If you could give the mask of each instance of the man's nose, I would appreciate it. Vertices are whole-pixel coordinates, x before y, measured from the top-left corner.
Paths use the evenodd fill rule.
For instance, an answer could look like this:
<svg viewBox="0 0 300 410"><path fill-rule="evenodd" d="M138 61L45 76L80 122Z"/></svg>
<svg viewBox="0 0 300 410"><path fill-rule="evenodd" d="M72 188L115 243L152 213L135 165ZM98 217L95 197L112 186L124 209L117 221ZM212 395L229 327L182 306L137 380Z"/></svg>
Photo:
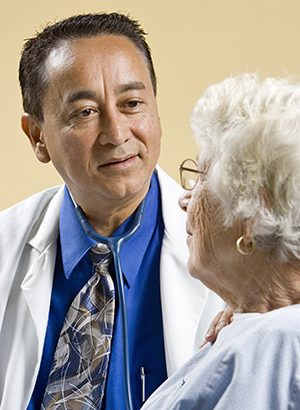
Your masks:
<svg viewBox="0 0 300 410"><path fill-rule="evenodd" d="M118 111L117 109L111 109L106 111L102 118L99 135L99 141L101 145L111 144L117 146L122 144L131 138L132 134L126 116Z"/></svg>
<svg viewBox="0 0 300 410"><path fill-rule="evenodd" d="M183 211L187 212L188 205L192 195L192 191L188 190L185 190L180 196L178 201L179 205Z"/></svg>

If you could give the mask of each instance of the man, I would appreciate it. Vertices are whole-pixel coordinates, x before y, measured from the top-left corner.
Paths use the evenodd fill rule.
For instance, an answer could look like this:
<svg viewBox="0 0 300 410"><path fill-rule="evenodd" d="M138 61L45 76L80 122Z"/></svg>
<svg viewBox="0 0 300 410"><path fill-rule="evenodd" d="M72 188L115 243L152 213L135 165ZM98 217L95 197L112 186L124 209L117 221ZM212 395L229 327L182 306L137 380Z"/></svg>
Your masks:
<svg viewBox="0 0 300 410"><path fill-rule="evenodd" d="M74 210L74 203L80 206L94 230L103 236L122 235L130 226L136 209L143 199L147 200L142 226L136 235L126 243L121 253L121 261L125 284L129 327L131 380L134 409L138 409L155 388L179 367L192 353L195 334L201 314L205 308L205 329L210 320L223 305L222 301L189 276L186 270L185 222L183 213L175 206L181 190L156 164L159 156L161 131L156 102L156 80L150 52L139 24L118 13L76 16L52 25L26 42L21 59L19 76L25 112L22 117L22 128L29 139L38 160L44 163L51 161L67 185L40 193L1 213L0 260L0 409L39 409L42 402L60 333L69 308L76 295L92 276L93 266L89 252L96 242L86 235ZM125 409L123 382L121 328L117 298L117 303L108 372L102 405L88 408Z"/></svg>

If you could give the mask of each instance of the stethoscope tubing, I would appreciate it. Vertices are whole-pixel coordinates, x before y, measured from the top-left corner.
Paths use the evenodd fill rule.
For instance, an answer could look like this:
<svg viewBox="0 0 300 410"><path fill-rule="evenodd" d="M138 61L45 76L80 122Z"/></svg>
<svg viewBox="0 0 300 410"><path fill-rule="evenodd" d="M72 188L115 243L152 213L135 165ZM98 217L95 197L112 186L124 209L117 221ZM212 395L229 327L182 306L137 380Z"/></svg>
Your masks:
<svg viewBox="0 0 300 410"><path fill-rule="evenodd" d="M128 323L127 316L126 300L125 297L123 275L121 266L120 255L121 249L124 243L131 239L139 229L141 225L145 208L146 199L144 198L137 210L132 226L124 235L117 237L104 237L95 232L89 223L81 207L76 205L75 211L86 234L98 242L106 244L112 252L116 275L117 287L119 298L119 302L121 318L122 338L123 370L125 399L125 401L127 410L133 410L131 391L130 374L129 351Z"/></svg>

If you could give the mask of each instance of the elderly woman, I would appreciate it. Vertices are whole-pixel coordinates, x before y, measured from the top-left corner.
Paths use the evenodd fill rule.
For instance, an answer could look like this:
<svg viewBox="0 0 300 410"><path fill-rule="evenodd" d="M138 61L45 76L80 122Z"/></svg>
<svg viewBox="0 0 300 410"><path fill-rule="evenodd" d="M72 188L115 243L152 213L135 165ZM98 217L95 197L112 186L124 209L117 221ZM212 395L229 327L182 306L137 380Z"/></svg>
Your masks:
<svg viewBox="0 0 300 410"><path fill-rule="evenodd" d="M300 409L300 298L300 85L293 85L289 80L269 78L261 81L258 75L247 75L230 78L219 84L210 87L196 105L192 118L192 128L201 149L197 167L193 160L186 160L181 166L182 185L186 190L179 200L182 209L187 212L187 241L190 252L188 264L190 273L222 297L234 311L233 322L221 331L215 344L208 344L202 349L149 398L142 410L211 410L275 410Z"/></svg>

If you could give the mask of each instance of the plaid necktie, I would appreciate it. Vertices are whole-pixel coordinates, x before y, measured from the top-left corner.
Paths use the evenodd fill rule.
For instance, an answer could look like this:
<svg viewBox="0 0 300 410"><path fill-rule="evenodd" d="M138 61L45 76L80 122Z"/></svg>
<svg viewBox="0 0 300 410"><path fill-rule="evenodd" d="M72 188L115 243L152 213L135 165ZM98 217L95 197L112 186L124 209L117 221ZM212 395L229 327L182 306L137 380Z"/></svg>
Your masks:
<svg viewBox="0 0 300 410"><path fill-rule="evenodd" d="M96 244L89 253L95 268L95 273L74 299L66 316L63 328L58 341L41 409L53 410L57 409L72 410L92 410L101 408L107 374L114 321L115 301L115 293L114 284L108 270L112 257L109 248L103 244Z"/></svg>

